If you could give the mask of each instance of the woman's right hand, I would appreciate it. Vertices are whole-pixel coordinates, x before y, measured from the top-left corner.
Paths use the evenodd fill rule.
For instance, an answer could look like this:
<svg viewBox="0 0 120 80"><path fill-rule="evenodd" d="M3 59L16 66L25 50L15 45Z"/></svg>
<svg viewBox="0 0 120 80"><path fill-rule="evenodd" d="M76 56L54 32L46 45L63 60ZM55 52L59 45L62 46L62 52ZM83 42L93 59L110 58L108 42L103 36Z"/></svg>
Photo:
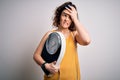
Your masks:
<svg viewBox="0 0 120 80"><path fill-rule="evenodd" d="M51 63L47 63L46 62L45 67L50 73L54 74L58 72L59 68L55 66L56 62L57 61L55 61Z"/></svg>

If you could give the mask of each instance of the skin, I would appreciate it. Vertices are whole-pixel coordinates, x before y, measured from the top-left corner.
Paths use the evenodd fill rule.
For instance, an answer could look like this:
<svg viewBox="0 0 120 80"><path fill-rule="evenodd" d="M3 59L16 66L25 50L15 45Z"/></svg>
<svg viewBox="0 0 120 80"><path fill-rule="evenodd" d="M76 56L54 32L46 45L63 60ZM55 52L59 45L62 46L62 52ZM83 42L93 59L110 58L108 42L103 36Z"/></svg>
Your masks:
<svg viewBox="0 0 120 80"><path fill-rule="evenodd" d="M69 7L72 9L70 9L66 7L66 9L62 11L62 13L60 19L60 25L58 26L58 30L56 31L59 31L63 33L66 39L70 34L70 30L68 29L72 22L74 22L76 29L76 31L73 31L74 39L77 41L75 42L81 44L79 45L84 45L84 46L89 44L90 43L90 39L89 35L82 24L80 23L77 17L77 12L75 8L71 6ZM40 42L35 52L34 53L33 57L34 59L40 66L45 62L41 56L40 56L45 42L48 36L51 32L52 31L48 31L43 37ZM54 62L50 63L46 63L45 66L48 71L49 71L53 74L54 74L59 71L59 68L55 66L56 62L55 60Z"/></svg>

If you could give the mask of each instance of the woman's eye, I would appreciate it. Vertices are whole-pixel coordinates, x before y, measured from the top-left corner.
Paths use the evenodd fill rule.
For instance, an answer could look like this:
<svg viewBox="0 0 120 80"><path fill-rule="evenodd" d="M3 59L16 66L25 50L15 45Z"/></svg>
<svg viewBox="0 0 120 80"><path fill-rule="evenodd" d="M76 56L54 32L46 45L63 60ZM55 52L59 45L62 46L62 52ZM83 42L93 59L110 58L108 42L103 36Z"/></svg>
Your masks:
<svg viewBox="0 0 120 80"><path fill-rule="evenodd" d="M67 17L66 13L64 16Z"/></svg>
<svg viewBox="0 0 120 80"><path fill-rule="evenodd" d="M63 16L68 16L65 14L63 14Z"/></svg>

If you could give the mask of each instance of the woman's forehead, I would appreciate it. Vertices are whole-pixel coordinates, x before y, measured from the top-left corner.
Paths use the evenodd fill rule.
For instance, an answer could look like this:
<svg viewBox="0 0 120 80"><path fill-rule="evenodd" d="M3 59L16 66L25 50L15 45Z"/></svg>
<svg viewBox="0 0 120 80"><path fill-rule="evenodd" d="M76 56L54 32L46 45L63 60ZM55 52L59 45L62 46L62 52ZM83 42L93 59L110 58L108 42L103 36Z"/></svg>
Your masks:
<svg viewBox="0 0 120 80"><path fill-rule="evenodd" d="M65 10L62 11L63 14L65 14L69 15L69 11L65 9Z"/></svg>

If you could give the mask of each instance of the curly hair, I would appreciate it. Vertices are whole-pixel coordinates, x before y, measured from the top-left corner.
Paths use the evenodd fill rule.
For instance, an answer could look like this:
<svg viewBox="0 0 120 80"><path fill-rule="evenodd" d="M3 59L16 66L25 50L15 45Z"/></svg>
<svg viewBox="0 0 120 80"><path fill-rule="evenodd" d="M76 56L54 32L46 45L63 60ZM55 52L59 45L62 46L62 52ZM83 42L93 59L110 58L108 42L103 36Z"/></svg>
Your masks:
<svg viewBox="0 0 120 80"><path fill-rule="evenodd" d="M66 9L65 7L68 7L70 10L70 7L68 5L72 6L77 10L76 6L71 2L66 2L60 6L56 8L54 15L53 22L53 26L54 26L58 27L60 23L60 18L62 11ZM72 22L69 28L69 30L73 31L77 30L76 29L73 22Z"/></svg>

